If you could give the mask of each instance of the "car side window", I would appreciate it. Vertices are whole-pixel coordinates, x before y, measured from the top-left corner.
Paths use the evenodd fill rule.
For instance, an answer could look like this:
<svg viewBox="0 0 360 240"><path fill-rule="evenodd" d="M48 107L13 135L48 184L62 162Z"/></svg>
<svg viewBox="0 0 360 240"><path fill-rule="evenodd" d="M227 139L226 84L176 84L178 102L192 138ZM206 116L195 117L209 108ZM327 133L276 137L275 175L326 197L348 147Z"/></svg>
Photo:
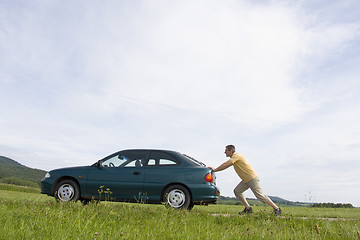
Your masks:
<svg viewBox="0 0 360 240"><path fill-rule="evenodd" d="M151 152L147 166L167 166L178 165L179 163L179 161L175 158L169 154L164 152L152 151L154 152Z"/></svg>
<svg viewBox="0 0 360 240"><path fill-rule="evenodd" d="M125 158L120 158L120 156L118 155L116 155L112 157L103 161L102 164L103 167L118 167L123 164L127 161Z"/></svg>
<svg viewBox="0 0 360 240"><path fill-rule="evenodd" d="M147 152L145 151L122 151L112 157L109 158L103 161L102 164L103 167L142 167L144 164L147 156Z"/></svg>
<svg viewBox="0 0 360 240"><path fill-rule="evenodd" d="M124 164L123 167L142 167L143 165L142 160L140 159L136 159L129 161Z"/></svg>

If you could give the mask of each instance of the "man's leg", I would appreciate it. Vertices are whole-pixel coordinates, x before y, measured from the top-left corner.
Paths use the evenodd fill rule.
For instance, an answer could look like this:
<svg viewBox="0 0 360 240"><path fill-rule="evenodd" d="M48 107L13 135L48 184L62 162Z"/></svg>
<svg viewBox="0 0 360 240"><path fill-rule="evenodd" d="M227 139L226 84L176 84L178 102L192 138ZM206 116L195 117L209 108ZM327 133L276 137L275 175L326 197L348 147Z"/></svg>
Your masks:
<svg viewBox="0 0 360 240"><path fill-rule="evenodd" d="M270 198L263 194L260 184L259 179L260 178L256 177L255 178L246 183L250 188L258 200L262 202L263 203L267 204L275 209L277 209L279 208Z"/></svg>
<svg viewBox="0 0 360 240"><path fill-rule="evenodd" d="M244 196L243 192L247 190L249 187L250 186L246 186L248 185L242 181L235 187L234 192L235 196L242 202L245 207L246 208L250 208L250 206L245 197Z"/></svg>

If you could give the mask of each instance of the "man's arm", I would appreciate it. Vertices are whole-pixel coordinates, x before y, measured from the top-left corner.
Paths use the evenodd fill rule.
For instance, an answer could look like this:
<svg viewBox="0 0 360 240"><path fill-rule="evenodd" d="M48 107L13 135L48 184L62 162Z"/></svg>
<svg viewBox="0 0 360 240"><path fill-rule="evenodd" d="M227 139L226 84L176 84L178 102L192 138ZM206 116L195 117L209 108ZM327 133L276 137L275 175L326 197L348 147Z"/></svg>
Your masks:
<svg viewBox="0 0 360 240"><path fill-rule="evenodd" d="M218 167L214 169L213 167L209 167L215 172L216 172L224 170L233 165L232 161L230 160L227 161L223 163Z"/></svg>

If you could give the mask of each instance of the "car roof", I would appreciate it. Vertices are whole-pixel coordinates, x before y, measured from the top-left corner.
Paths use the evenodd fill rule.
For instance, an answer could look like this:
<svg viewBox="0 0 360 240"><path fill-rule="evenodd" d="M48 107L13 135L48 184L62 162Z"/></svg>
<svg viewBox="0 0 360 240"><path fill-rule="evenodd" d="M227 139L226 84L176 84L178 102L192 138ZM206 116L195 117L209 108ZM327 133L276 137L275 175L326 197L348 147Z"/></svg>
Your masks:
<svg viewBox="0 0 360 240"><path fill-rule="evenodd" d="M124 149L119 151L115 153L113 154L115 154L119 152L126 151L147 151L149 152L154 151L165 152L175 156L179 157L184 161L191 165L200 166L206 166L205 164L187 155L177 151L172 150L160 149Z"/></svg>

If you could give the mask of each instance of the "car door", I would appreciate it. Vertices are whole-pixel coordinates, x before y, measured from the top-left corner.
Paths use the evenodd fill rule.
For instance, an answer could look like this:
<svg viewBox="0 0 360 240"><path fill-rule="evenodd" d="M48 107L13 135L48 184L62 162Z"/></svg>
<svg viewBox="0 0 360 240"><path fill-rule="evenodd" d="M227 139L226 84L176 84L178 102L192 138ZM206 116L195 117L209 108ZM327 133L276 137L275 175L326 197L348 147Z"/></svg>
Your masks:
<svg viewBox="0 0 360 240"><path fill-rule="evenodd" d="M183 182L182 176L184 176L183 172L185 169L181 168L181 162L177 158L170 154L166 152L162 151L151 151L147 164L144 168L145 174L143 193L149 201L160 201L163 188L168 184L174 182Z"/></svg>
<svg viewBox="0 0 360 240"><path fill-rule="evenodd" d="M142 193L144 176L143 168L143 164L146 160L148 153L146 150L126 150L111 155L98 162L98 166L94 166L89 172L87 180L87 192L92 197L118 201L139 201Z"/></svg>

